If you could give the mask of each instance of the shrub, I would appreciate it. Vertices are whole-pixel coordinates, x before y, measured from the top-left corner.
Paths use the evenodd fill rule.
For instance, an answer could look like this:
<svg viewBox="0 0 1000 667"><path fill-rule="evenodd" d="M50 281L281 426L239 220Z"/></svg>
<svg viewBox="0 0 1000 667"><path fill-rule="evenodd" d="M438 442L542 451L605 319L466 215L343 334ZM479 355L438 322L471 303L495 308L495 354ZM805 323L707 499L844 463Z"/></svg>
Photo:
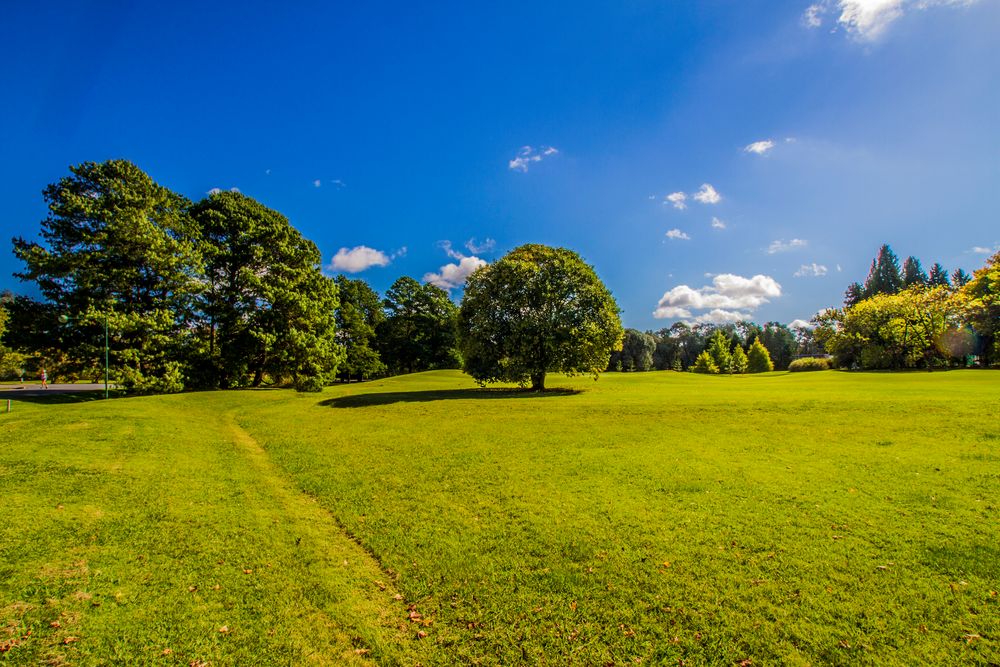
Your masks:
<svg viewBox="0 0 1000 667"><path fill-rule="evenodd" d="M705 349L697 358L695 363L692 368L694 373L718 374L720 371L714 360L709 352Z"/></svg>
<svg viewBox="0 0 1000 667"><path fill-rule="evenodd" d="M760 339L756 339L749 349L748 356L748 372L753 373L768 372L773 370L774 366L766 347L761 343Z"/></svg>
<svg viewBox="0 0 1000 667"><path fill-rule="evenodd" d="M799 372L829 370L832 366L831 359L827 358L809 357L795 360L789 366L788 370L791 372Z"/></svg>

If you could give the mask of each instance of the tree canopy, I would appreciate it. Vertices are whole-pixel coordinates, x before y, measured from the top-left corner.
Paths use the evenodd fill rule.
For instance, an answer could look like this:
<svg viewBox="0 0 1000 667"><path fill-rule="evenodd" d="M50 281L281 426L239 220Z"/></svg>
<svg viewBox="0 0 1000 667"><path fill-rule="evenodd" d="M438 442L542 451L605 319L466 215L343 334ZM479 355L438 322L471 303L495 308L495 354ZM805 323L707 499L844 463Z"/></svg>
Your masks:
<svg viewBox="0 0 1000 667"><path fill-rule="evenodd" d="M546 374L551 372L599 374L606 367L610 353L622 346L623 332L614 298L595 273L574 251L535 244L519 246L494 264L479 268L468 280L459 316L460 345L466 371L481 384L505 381L531 385L534 390L544 389Z"/></svg>

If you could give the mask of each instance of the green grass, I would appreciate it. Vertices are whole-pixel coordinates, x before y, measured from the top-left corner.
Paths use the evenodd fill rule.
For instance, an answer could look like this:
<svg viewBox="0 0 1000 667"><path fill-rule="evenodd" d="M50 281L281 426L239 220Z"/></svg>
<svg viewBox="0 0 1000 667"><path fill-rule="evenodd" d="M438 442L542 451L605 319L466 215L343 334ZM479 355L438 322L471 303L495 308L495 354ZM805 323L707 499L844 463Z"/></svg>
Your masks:
<svg viewBox="0 0 1000 667"><path fill-rule="evenodd" d="M20 403L0 420L0 492L9 519L0 529L0 642L16 642L0 658L16 664L121 662L279 664L371 659L384 664L524 663L709 664L1000 664L1000 374L984 371L909 374L779 373L748 377L710 377L670 373L606 374L600 380L552 378L547 395L478 389L460 373L437 372L330 389L318 396L275 390L52 404Z"/></svg>

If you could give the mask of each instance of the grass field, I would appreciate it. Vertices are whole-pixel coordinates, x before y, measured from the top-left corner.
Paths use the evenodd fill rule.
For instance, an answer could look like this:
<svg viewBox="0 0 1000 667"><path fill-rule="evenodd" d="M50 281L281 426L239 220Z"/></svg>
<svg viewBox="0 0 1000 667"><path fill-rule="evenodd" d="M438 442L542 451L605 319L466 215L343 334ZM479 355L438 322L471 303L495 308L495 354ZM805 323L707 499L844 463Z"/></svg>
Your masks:
<svg viewBox="0 0 1000 667"><path fill-rule="evenodd" d="M18 402L12 414L0 414L0 489L5 519L0 528L0 661L12 664L335 664L370 661L382 664L906 664L1000 664L1000 374L986 370L943 373L881 374L812 373L713 378L668 372L550 380L556 390L542 395L478 389L458 372L427 373L329 389L319 396L272 390L87 401Z"/></svg>

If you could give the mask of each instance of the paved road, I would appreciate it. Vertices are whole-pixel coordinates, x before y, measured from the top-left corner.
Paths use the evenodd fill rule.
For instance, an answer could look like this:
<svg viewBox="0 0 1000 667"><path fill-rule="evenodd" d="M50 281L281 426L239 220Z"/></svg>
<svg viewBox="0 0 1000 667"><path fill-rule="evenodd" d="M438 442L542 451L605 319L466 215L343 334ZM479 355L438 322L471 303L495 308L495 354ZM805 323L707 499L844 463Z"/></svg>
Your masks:
<svg viewBox="0 0 1000 667"><path fill-rule="evenodd" d="M36 384L18 385L0 385L0 398L8 398L15 399L20 397L41 396L55 394L63 394L104 390L104 383L94 384L90 383L86 384L64 384L50 383L48 389L42 389L40 385Z"/></svg>

